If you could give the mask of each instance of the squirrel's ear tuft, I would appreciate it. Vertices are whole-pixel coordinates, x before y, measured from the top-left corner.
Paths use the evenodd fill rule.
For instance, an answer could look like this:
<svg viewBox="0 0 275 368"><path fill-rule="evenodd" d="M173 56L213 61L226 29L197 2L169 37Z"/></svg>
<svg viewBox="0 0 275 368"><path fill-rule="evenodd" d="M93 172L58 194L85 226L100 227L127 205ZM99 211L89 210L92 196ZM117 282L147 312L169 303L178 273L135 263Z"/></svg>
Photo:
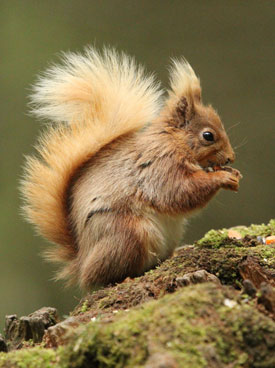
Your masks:
<svg viewBox="0 0 275 368"><path fill-rule="evenodd" d="M172 64L170 68L170 89L168 92L168 97L166 101L164 111L170 122L171 122L178 127L183 127L187 126L193 115L195 110L195 102L199 103L201 99L201 88L199 79L190 65L184 58L177 60L172 60Z"/></svg>
<svg viewBox="0 0 275 368"><path fill-rule="evenodd" d="M170 96L173 96L179 99L183 97L193 100L199 101L201 98L201 93L200 80L196 75L194 71L186 59L183 58L179 60L173 59L172 64L170 68Z"/></svg>

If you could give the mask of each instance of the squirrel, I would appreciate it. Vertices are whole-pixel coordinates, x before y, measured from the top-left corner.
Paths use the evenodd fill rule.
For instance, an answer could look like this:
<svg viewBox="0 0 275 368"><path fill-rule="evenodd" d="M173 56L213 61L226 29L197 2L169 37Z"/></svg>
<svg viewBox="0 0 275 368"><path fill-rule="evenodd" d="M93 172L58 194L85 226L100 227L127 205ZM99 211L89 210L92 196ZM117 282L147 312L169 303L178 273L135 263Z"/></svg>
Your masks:
<svg viewBox="0 0 275 368"><path fill-rule="evenodd" d="M52 124L46 128L37 145L37 154L27 158L21 189L24 199L24 212L28 220L35 225L40 234L54 244L45 254L49 260L64 263L56 278L78 282L80 287L85 289L123 281L127 277L139 276L169 257L180 243L186 218L193 212L205 206L221 188L237 191L241 173L227 165L235 160L235 155L220 118L212 106L202 104L200 81L190 65L184 58L172 60L170 71L170 88L165 97L153 75L145 75L143 67L137 65L134 59L112 49L105 49L100 52L90 47L83 54L75 53L64 54L63 65L53 65L37 80L31 96L32 111L36 116L51 120Z"/></svg>

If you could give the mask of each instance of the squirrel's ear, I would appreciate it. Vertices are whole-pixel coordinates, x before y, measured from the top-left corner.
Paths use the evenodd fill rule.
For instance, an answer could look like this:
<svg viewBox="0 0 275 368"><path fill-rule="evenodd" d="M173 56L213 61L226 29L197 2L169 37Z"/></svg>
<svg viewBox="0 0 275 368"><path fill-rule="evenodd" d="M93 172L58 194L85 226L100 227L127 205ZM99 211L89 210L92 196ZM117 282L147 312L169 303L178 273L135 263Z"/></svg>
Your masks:
<svg viewBox="0 0 275 368"><path fill-rule="evenodd" d="M174 107L171 112L172 112L171 122L175 125L180 128L187 126L190 120L192 114L191 112L193 109L188 102L186 97L181 97Z"/></svg>
<svg viewBox="0 0 275 368"><path fill-rule="evenodd" d="M200 82L194 71L188 62L183 58L179 60L172 60L172 64L170 68L170 86L169 95L167 101L167 105L169 112L170 110L171 121L175 125L179 127L183 127L187 125L191 119L194 112L194 106L196 102L200 103L201 97L201 91Z"/></svg>

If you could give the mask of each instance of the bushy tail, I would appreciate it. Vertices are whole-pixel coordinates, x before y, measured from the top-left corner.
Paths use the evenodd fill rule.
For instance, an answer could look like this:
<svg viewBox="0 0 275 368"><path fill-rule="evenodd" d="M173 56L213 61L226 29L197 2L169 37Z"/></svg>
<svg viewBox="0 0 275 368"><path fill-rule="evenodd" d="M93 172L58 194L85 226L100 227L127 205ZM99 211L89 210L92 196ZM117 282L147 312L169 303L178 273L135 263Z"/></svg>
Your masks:
<svg viewBox="0 0 275 368"><path fill-rule="evenodd" d="M68 222L67 196L68 186L73 175L79 167L104 146L121 135L137 130L156 117L160 106L160 91L152 76L145 76L143 69L135 64L134 60L123 54L110 50L104 50L102 54L89 47L83 55L71 53L65 54L62 66L53 66L40 78L34 89L32 100L33 111L37 116L49 119L57 124L51 125L41 137L37 146L38 157L28 157L21 189L25 200L24 211L29 221L37 227L38 232L51 241L60 245L54 255L56 262L74 259L76 250L74 246Z"/></svg>

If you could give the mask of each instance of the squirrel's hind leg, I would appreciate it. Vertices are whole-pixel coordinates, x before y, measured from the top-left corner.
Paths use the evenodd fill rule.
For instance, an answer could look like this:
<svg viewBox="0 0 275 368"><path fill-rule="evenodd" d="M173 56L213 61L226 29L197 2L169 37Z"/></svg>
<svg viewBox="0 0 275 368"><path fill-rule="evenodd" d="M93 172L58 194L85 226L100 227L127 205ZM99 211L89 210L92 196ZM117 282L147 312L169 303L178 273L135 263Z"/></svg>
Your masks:
<svg viewBox="0 0 275 368"><path fill-rule="evenodd" d="M84 230L90 232L91 245L85 244L86 250L82 253L82 257L78 261L80 265L80 285L85 288L90 288L94 286L107 285L111 283L119 282L128 277L134 277L142 274L145 270L149 254L146 238L147 236L142 225L142 221L139 217L129 214L110 213L108 214L97 214L95 218L87 225L89 228ZM86 235L86 242L89 237Z"/></svg>

